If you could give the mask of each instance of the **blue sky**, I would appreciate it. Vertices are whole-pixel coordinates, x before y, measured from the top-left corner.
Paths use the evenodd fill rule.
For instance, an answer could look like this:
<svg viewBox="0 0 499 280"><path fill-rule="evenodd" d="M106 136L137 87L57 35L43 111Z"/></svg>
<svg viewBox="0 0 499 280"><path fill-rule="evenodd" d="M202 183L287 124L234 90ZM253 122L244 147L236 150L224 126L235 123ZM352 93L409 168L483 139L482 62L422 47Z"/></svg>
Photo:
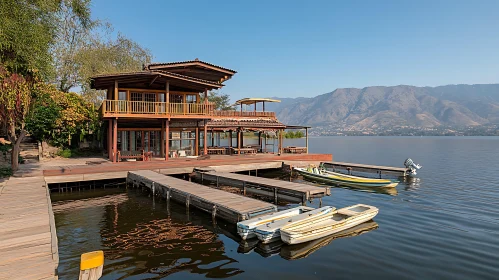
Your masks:
<svg viewBox="0 0 499 280"><path fill-rule="evenodd" d="M151 50L155 62L163 62L199 59L238 71L222 91L231 95L233 100L244 97L285 97L314 96L344 87L386 86L403 84L421 86L433 86L451 84L499 83L499 1L425 0L363 1L316 1L312 0L264 1L252 0L212 1L145 1L114 1L94 0L92 4L93 17L109 21L116 30Z"/></svg>

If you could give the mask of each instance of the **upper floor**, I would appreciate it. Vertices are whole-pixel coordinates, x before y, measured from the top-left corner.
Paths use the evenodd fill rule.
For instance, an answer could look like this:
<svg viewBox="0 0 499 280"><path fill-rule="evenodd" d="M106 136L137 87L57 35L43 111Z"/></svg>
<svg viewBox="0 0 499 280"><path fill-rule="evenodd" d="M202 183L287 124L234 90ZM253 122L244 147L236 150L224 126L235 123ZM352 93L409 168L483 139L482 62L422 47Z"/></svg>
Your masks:
<svg viewBox="0 0 499 280"><path fill-rule="evenodd" d="M258 117L266 117L275 118L275 113L265 111L265 102L276 102L276 100L264 99L245 99L238 101L235 105L241 105L240 110L222 111L216 110L215 104L207 100L208 91L221 89L226 81L234 75L236 71L197 60L190 61L165 63L157 63L145 65L143 71L100 75L91 78L91 87L100 90L106 90L107 95L100 108L103 118L110 118L118 117L123 118L191 118L208 119L229 117L233 118ZM243 110L243 105L250 105L255 104L252 110ZM263 102L262 110L257 110L256 103Z"/></svg>

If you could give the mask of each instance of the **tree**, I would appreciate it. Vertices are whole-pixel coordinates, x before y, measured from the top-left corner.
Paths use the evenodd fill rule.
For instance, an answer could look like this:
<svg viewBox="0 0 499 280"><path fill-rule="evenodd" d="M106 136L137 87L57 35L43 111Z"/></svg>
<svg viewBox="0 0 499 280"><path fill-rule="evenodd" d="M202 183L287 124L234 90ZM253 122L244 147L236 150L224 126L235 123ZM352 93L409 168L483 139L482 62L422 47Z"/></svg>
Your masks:
<svg viewBox="0 0 499 280"><path fill-rule="evenodd" d="M53 72L52 65L52 58L50 49L56 38L57 30L57 14L63 6L63 3L70 6L74 12L75 16L83 22L89 20L88 5L88 0L39 0L35 1L25 0L2 0L0 3L0 64L3 64L10 72L25 75L30 75L34 72L38 73L41 77L46 78L50 77Z"/></svg>
<svg viewBox="0 0 499 280"><path fill-rule="evenodd" d="M233 110L233 108L230 104L230 98L228 94L223 94L218 92L212 91L211 90L208 94L208 101L215 103L215 109L218 110Z"/></svg>
<svg viewBox="0 0 499 280"><path fill-rule="evenodd" d="M109 38L105 39L100 36L95 36L77 55L76 59L80 65L79 72L79 81L83 93L90 92L90 78L95 75L101 74L134 71L141 71L144 64L150 63L152 56L149 50L140 46L139 44L119 33L116 39Z"/></svg>
<svg viewBox="0 0 499 280"><path fill-rule="evenodd" d="M57 90L54 85L43 84L38 91L34 107L26 121L26 126L28 131L39 140L48 141L54 145L60 147L69 147L71 139L78 135L81 141L84 136L90 132L99 131L100 125L100 121L97 112L92 104L85 101L81 95L74 93L67 93Z"/></svg>
<svg viewBox="0 0 499 280"><path fill-rule="evenodd" d="M78 87L79 79L78 73L79 63L76 57L82 48L91 37L92 31L100 25L100 21L90 20L90 0L80 0L75 6L75 1L69 0L62 0L60 8L56 15L56 29L57 27L56 39L51 49L53 56L53 60L55 72L55 76L53 82L61 92L69 92L71 88Z"/></svg>
<svg viewBox="0 0 499 280"><path fill-rule="evenodd" d="M18 169L18 160L21 142L26 135L25 124L26 117L30 109L32 81L28 80L21 75L16 73L11 73L4 67L0 65L0 117L6 124L9 141L11 141L13 145L11 157L12 170L15 171Z"/></svg>

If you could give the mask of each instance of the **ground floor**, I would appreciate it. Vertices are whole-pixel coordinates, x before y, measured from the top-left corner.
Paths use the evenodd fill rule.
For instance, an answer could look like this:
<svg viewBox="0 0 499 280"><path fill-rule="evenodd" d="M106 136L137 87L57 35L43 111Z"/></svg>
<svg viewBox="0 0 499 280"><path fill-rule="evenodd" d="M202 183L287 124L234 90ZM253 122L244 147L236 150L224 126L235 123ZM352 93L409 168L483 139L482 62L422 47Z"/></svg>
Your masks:
<svg viewBox="0 0 499 280"><path fill-rule="evenodd" d="M306 147L283 147L283 132L287 127L279 123L260 120L252 123L236 120L205 120L159 119L133 120L113 118L106 120L108 124L104 139L107 143L106 148L110 160L114 162L129 160L149 160L153 158L163 158L167 160L171 158L207 155L255 154L260 153L308 153L308 133L307 136Z"/></svg>

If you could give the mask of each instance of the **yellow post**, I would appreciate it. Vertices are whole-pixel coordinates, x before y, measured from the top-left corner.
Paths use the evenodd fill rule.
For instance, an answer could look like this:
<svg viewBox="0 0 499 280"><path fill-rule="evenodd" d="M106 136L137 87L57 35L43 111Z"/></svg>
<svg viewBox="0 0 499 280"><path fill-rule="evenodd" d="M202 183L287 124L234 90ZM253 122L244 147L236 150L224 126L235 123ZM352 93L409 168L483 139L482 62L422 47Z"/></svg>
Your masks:
<svg viewBox="0 0 499 280"><path fill-rule="evenodd" d="M99 279L102 275L104 262L104 255L103 251L95 251L87 253L81 255L80 269L79 280L95 280Z"/></svg>

